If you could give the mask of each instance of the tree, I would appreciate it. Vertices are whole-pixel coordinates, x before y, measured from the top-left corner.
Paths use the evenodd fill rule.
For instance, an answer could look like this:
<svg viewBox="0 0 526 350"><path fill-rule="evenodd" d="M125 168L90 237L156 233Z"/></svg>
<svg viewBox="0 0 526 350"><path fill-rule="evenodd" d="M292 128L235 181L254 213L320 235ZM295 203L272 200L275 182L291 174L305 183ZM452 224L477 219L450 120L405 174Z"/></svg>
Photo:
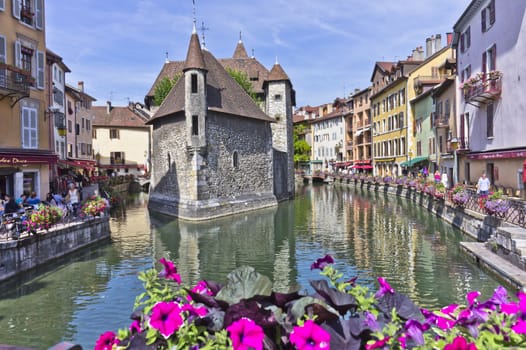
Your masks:
<svg viewBox="0 0 526 350"><path fill-rule="evenodd" d="M171 79L167 77L162 78L160 82L156 85L154 92L154 105L159 106L160 106L171 90L174 85L176 84L180 77L180 74L177 74Z"/></svg>
<svg viewBox="0 0 526 350"><path fill-rule="evenodd" d="M247 74L241 71L229 68L226 68L226 70L229 74L243 89L254 101L255 103L259 105L262 101L261 100L253 90L252 84Z"/></svg>
<svg viewBox="0 0 526 350"><path fill-rule="evenodd" d="M310 159L311 146L306 142L304 138L300 138L300 134L301 135L305 134L306 128L304 124L296 124L293 131L294 153L294 163L309 161Z"/></svg>

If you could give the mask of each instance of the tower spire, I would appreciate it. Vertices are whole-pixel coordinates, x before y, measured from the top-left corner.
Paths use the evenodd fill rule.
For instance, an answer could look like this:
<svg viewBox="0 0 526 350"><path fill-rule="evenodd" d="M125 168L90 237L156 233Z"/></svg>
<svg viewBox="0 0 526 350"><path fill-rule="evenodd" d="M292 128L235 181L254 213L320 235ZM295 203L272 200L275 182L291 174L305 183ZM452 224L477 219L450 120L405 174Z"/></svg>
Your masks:
<svg viewBox="0 0 526 350"><path fill-rule="evenodd" d="M195 0L192 0L193 6L193 29L192 33L196 33L196 9Z"/></svg>
<svg viewBox="0 0 526 350"><path fill-rule="evenodd" d="M203 20L201 26L199 29L201 31L202 39L202 47L204 48L206 47L205 38L205 31L210 29L207 27L205 27L205 24Z"/></svg>
<svg viewBox="0 0 526 350"><path fill-rule="evenodd" d="M242 41L242 32L240 29L239 36L239 43L243 42Z"/></svg>

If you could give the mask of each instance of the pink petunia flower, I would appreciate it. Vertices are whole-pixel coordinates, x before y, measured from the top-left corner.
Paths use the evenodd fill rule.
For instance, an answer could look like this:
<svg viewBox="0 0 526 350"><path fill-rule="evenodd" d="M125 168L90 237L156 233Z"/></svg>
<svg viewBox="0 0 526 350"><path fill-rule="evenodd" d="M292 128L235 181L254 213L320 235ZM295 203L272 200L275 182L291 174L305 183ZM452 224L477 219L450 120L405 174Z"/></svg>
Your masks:
<svg viewBox="0 0 526 350"><path fill-rule="evenodd" d="M523 319L518 319L517 321L511 328L515 333L520 334L526 334L526 321L522 320Z"/></svg>
<svg viewBox="0 0 526 350"><path fill-rule="evenodd" d="M139 321L138 320L134 320L131 324L129 328L132 333L140 333L141 331L141 326Z"/></svg>
<svg viewBox="0 0 526 350"><path fill-rule="evenodd" d="M95 345L94 350L111 350L115 344L119 344L119 340L116 337L115 333L111 331L108 331L102 334L101 334L97 341Z"/></svg>
<svg viewBox="0 0 526 350"><path fill-rule="evenodd" d="M381 340L377 340L373 342L375 343L366 344L365 349L368 350L380 349L384 347L387 342L389 341L390 337L386 337Z"/></svg>
<svg viewBox="0 0 526 350"><path fill-rule="evenodd" d="M292 333L290 335L290 339L291 343L295 345L297 350L307 350L330 349L330 334L321 327L311 320L307 320L302 326L295 326Z"/></svg>
<svg viewBox="0 0 526 350"><path fill-rule="evenodd" d="M158 302L152 309L152 313L150 318L149 323L152 328L156 329L167 339L177 331L183 323L184 321L181 315L182 310L178 303L172 302Z"/></svg>
<svg viewBox="0 0 526 350"><path fill-rule="evenodd" d="M376 298L380 298L387 293L394 294L394 290L384 278L380 277L379 276L378 280L380 287L380 289L376 292L375 296Z"/></svg>
<svg viewBox="0 0 526 350"><path fill-rule="evenodd" d="M159 277L163 277L167 279L171 279L176 281L179 284L181 284L181 280L180 276L177 272L177 269L172 261L167 260L164 258L162 258L158 261L164 266L164 270L159 273Z"/></svg>
<svg viewBox="0 0 526 350"><path fill-rule="evenodd" d="M247 350L251 349L258 350L263 350L263 344L264 334L263 329L252 320L247 318L242 318L227 327L227 330L232 341L233 349L236 350Z"/></svg>
<svg viewBox="0 0 526 350"><path fill-rule="evenodd" d="M451 344L447 344L444 348L444 350L477 350L477 346L473 343L469 343L469 345L466 340L463 336L457 336L453 341Z"/></svg>

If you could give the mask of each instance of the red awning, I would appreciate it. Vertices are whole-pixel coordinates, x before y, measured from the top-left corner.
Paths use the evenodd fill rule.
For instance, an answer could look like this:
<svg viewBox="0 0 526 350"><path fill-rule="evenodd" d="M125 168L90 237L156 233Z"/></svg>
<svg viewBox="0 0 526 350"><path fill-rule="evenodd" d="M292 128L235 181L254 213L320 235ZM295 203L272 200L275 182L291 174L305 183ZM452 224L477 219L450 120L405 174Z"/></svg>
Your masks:
<svg viewBox="0 0 526 350"><path fill-rule="evenodd" d="M516 158L526 158L526 152L525 148L520 150L513 150L497 151L483 152L471 153L467 155L467 159L476 159L480 160L487 159L493 159Z"/></svg>
<svg viewBox="0 0 526 350"><path fill-rule="evenodd" d="M34 150L30 151L22 150L15 150L11 151L5 150L0 150L0 165L15 166L35 164L49 164L57 162L57 155L48 151L44 151Z"/></svg>
<svg viewBox="0 0 526 350"><path fill-rule="evenodd" d="M95 161L87 160L73 159L63 160L62 159L58 160L59 165L60 164L72 167L83 168L94 168L97 164Z"/></svg>
<svg viewBox="0 0 526 350"><path fill-rule="evenodd" d="M134 168L140 169L144 169L147 167L143 164L101 164L100 163L99 168L114 169L124 169L129 168L127 169Z"/></svg>

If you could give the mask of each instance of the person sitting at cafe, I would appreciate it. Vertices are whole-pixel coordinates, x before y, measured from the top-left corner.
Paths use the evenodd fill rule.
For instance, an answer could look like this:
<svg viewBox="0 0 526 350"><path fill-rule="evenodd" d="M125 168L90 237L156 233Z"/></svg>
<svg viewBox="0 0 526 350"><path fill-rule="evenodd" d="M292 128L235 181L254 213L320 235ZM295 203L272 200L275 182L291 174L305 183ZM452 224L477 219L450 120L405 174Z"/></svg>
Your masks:
<svg viewBox="0 0 526 350"><path fill-rule="evenodd" d="M17 213L20 208L19 206L11 195L6 194L5 197L4 214Z"/></svg>
<svg viewBox="0 0 526 350"><path fill-rule="evenodd" d="M31 192L30 198L27 199L27 204L34 206L37 206L41 201L39 197L37 195L35 191Z"/></svg>
<svg viewBox="0 0 526 350"><path fill-rule="evenodd" d="M16 199L16 203L19 207L20 208L26 206L28 204L27 201L27 197L28 197L27 193L22 193L18 199Z"/></svg>

